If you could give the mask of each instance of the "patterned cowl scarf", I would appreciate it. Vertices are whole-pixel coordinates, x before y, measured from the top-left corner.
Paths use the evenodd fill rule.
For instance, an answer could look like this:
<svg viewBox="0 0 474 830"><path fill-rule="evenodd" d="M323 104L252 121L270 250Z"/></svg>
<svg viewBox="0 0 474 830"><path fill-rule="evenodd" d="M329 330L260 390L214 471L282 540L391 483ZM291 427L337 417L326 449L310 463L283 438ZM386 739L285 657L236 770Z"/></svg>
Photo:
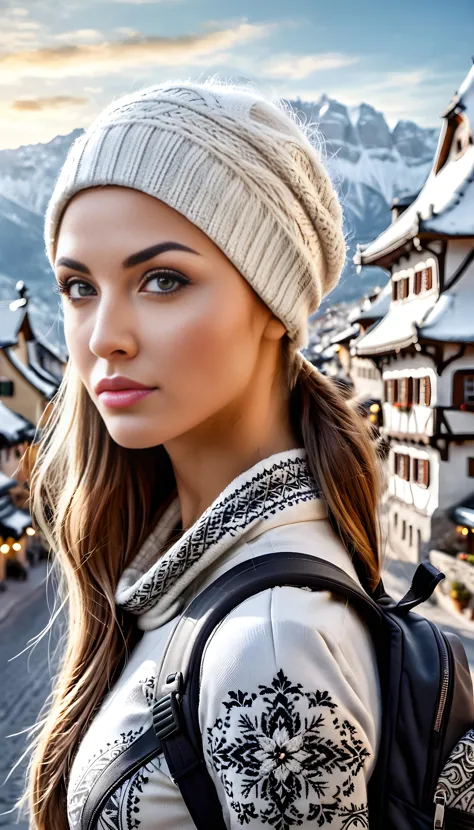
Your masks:
<svg viewBox="0 0 474 830"><path fill-rule="evenodd" d="M123 573L116 590L116 604L132 614L141 615L153 607L155 619L163 615L168 619L179 610L181 595L197 576L214 562L257 523L270 518L287 507L321 498L321 493L308 468L306 450L299 448L275 454L259 462L233 480L190 528L160 558L160 551L173 534L180 520L180 509L178 496L172 501L130 565Z"/></svg>

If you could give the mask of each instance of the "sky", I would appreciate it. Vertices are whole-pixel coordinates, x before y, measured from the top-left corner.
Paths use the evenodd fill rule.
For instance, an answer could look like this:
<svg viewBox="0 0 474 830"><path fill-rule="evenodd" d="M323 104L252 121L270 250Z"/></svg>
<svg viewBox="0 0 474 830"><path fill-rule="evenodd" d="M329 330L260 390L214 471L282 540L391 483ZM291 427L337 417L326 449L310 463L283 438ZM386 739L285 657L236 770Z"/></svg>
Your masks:
<svg viewBox="0 0 474 830"><path fill-rule="evenodd" d="M382 111L391 127L400 119L411 119L424 126L439 126L439 117L469 70L474 52L474 0L357 0L174 0L0 0L0 149L46 141L86 125L116 96L163 80L198 79L214 75L224 79L246 79L269 95L313 101L326 94L350 106L365 102Z"/></svg>

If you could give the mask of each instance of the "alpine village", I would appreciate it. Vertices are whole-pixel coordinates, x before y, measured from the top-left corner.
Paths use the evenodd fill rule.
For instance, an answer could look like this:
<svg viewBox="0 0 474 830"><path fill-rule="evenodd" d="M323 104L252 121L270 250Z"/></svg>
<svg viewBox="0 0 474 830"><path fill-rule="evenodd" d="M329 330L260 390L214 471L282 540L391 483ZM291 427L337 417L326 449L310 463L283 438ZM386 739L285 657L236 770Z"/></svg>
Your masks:
<svg viewBox="0 0 474 830"><path fill-rule="evenodd" d="M355 303L328 304L310 319L310 343L305 354L321 372L331 377L358 403L380 434L386 447L386 479L380 519L392 556L414 564L428 557L447 576L438 589L448 609L474 620L474 65L441 117L441 128L432 168L420 192L393 201L391 224L371 243L357 246L354 262L358 270L377 266L388 274L388 282ZM28 579L38 560L47 557L46 542L32 525L28 509L28 473L39 437L67 363L67 354L35 334L27 288L21 280L16 285L17 295L0 305L0 590L7 591L14 580Z"/></svg>

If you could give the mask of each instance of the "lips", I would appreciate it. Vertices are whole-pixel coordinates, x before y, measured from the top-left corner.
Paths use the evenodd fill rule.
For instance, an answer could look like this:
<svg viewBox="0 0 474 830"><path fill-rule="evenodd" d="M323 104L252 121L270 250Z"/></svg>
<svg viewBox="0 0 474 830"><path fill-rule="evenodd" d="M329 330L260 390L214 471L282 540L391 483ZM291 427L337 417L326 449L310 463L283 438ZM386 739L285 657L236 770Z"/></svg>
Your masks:
<svg viewBox="0 0 474 830"><path fill-rule="evenodd" d="M156 388L145 385L126 377L122 376L114 376L109 378L103 378L96 384L95 389L96 394L98 395L102 392L116 392L124 390L146 390L150 391Z"/></svg>

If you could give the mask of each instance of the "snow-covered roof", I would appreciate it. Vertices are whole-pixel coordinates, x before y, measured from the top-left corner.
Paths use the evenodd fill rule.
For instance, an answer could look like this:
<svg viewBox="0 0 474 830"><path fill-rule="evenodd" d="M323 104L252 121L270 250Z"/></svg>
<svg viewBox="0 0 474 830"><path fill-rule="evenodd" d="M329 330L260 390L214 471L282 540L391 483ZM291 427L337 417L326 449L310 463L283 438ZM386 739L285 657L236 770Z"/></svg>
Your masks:
<svg viewBox="0 0 474 830"><path fill-rule="evenodd" d="M11 348L4 349L6 358L24 378L49 401L56 393L60 383L45 380L43 376L39 375L31 366L27 366L22 362Z"/></svg>
<svg viewBox="0 0 474 830"><path fill-rule="evenodd" d="M3 496L9 492L9 490L16 486L17 486L18 482L14 479L6 475L4 472L0 471L0 497Z"/></svg>
<svg viewBox="0 0 474 830"><path fill-rule="evenodd" d="M15 310L11 310L8 303L0 305L0 350L8 346L15 345L18 341L18 335L24 320L26 309L23 305Z"/></svg>
<svg viewBox="0 0 474 830"><path fill-rule="evenodd" d="M32 439L35 433L35 425L19 414L13 411L0 400L0 448L2 445L11 446L22 441Z"/></svg>
<svg viewBox="0 0 474 830"><path fill-rule="evenodd" d="M460 524L474 529L474 495L472 495L459 504L453 508L451 515L454 521L458 522Z"/></svg>
<svg viewBox="0 0 474 830"><path fill-rule="evenodd" d="M386 315L379 323L371 327L354 345L357 355L367 355L387 353L399 348L405 348L421 340L428 341L463 343L474 343L474 317L472 311L474 307L474 292L469 289L469 284L463 289L463 283L457 283L452 289L448 289L435 300L432 294L426 297L419 295L408 301L392 302ZM406 305L410 306L409 312Z"/></svg>
<svg viewBox="0 0 474 830"><path fill-rule="evenodd" d="M427 339L441 342L474 343L474 294L467 300L465 292L461 293L447 292L440 296L435 306L425 317L423 323L417 327L418 339Z"/></svg>
<svg viewBox="0 0 474 830"><path fill-rule="evenodd" d="M368 321L373 321L382 319L388 311L390 305L391 295L391 284L389 280L385 287L379 293L375 299L371 302L369 301L363 304L360 308L356 309L350 314L348 319L352 323L363 323L367 324Z"/></svg>
<svg viewBox="0 0 474 830"><path fill-rule="evenodd" d="M330 340L330 344L339 344L345 341L348 341L353 338L356 337L359 332L359 324L354 324L335 334Z"/></svg>
<svg viewBox="0 0 474 830"><path fill-rule="evenodd" d="M415 201L377 239L365 246L360 246L353 260L357 265L377 264L386 266L416 236L435 234L442 236L474 237L474 143L470 144L460 157L447 153L447 149L453 138L453 119L461 115L474 133L474 64L460 88L453 104L446 112L431 173Z"/></svg>

